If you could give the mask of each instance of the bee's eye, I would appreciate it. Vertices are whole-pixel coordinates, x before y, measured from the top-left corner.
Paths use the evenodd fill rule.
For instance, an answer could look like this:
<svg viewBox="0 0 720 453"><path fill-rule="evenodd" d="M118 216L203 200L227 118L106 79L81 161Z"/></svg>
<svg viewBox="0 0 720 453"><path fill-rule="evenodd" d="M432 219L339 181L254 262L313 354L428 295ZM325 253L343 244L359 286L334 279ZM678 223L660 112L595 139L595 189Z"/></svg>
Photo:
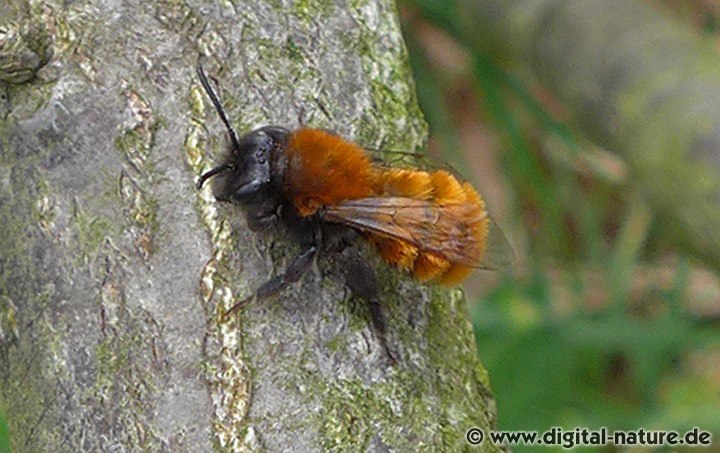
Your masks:
<svg viewBox="0 0 720 453"><path fill-rule="evenodd" d="M265 164L266 162L266 158L267 148L266 146L262 146L256 151L255 156L256 159L259 164Z"/></svg>

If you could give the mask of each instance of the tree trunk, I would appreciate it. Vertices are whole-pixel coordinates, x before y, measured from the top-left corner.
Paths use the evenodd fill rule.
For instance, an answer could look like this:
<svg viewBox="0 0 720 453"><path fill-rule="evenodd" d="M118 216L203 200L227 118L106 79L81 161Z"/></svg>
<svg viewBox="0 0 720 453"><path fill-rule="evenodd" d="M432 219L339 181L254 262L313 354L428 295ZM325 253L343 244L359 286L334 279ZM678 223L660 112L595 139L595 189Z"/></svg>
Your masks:
<svg viewBox="0 0 720 453"><path fill-rule="evenodd" d="M649 200L669 238L716 270L720 270L720 99L720 59L716 48L689 29L639 0L559 0L455 0L455 8L443 7L433 0L414 0L422 11L441 22L465 44L474 50L497 57L498 61L535 76L554 91L569 106L573 122L590 138L622 156L631 167L633 187Z"/></svg>
<svg viewBox="0 0 720 453"><path fill-rule="evenodd" d="M225 145L223 127L200 89L193 67L202 55L208 72L217 78L227 111L240 132L266 123L295 127L300 123L329 128L372 148L412 149L424 141L426 132L417 105L393 3L388 0L349 2L198 2L194 1L58 2L15 2L4 7L0 39L0 94L4 94L0 127L0 265L0 396L15 451L174 451L266 449L271 451L332 449L381 451L454 450L464 447L468 427L490 428L495 422L495 407L486 375L478 360L462 294L419 285L368 255L380 272L389 324L389 341L400 354L399 365L390 367L371 329L365 304L349 296L330 262L322 258L300 283L274 298L252 304L230 323L219 323L217 313L253 292L271 273L281 271L298 250L282 228L262 234L249 233L239 208L214 201L209 190L195 190L196 176L215 162Z"/></svg>

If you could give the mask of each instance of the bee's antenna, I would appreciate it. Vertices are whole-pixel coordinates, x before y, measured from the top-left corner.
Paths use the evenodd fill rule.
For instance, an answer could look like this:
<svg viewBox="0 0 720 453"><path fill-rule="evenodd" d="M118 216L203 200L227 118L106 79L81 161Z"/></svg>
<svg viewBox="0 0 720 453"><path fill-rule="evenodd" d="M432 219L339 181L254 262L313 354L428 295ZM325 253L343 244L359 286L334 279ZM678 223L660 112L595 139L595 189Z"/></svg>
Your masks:
<svg viewBox="0 0 720 453"><path fill-rule="evenodd" d="M208 81L201 63L199 61L196 67L197 74L204 89L226 127L228 131L232 145L234 150L239 150L239 141L236 132L232 126L227 116L217 95Z"/></svg>
<svg viewBox="0 0 720 453"><path fill-rule="evenodd" d="M218 174L227 170L232 170L236 167L232 164L228 163L213 168L205 173L201 175L200 179L197 181L196 185L197 189L201 189L205 181L210 178Z"/></svg>

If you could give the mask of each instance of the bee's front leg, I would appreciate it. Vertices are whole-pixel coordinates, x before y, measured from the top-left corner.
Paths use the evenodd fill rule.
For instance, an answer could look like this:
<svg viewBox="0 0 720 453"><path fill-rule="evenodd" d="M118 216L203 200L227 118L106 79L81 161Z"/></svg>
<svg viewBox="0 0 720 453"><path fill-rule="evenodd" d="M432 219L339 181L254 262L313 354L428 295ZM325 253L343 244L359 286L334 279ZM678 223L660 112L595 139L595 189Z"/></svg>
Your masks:
<svg viewBox="0 0 720 453"><path fill-rule="evenodd" d="M279 210L281 209L279 204L275 201L271 201L247 210L246 219L248 227L251 231L258 231L265 230L279 222L280 218Z"/></svg>
<svg viewBox="0 0 720 453"><path fill-rule="evenodd" d="M259 287L255 294L237 303L223 314L222 319L225 320L243 306L253 299L261 300L269 297L288 287L289 285L298 281L306 271L317 252L317 248L314 244L307 248L299 255L294 258L284 273L275 276Z"/></svg>

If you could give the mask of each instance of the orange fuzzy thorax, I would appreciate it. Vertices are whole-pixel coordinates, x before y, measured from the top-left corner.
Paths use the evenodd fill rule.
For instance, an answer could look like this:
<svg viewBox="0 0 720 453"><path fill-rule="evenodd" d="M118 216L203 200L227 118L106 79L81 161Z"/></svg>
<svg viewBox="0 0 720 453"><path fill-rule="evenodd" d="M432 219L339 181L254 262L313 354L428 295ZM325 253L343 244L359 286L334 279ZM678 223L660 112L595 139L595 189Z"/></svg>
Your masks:
<svg viewBox="0 0 720 453"><path fill-rule="evenodd" d="M290 135L287 151L288 162L284 180L285 189L301 216L310 216L323 206L336 204L344 200L373 196L373 170L370 158L364 150L356 145L326 131L314 129L300 129Z"/></svg>
<svg viewBox="0 0 720 453"><path fill-rule="evenodd" d="M469 182L462 182L445 170L429 172L422 170L380 167L373 164L367 153L356 145L326 131L311 129L301 129L290 135L287 151L288 162L284 180L286 194L291 198L301 216L313 216L322 206L331 206L346 200L374 197L404 197L433 202L438 205L473 204L477 206L477 213L485 213L485 203ZM421 249L416 245L400 239L382 237L369 233L365 236L374 244L382 258L388 263L401 269L410 271L419 280L433 280L443 284L456 284L465 278L473 269L469 266L453 262L436 253ZM489 224L486 216L476 216L479 220L468 220L467 226L477 239L477 246L473 253L477 255L479 263L484 253Z"/></svg>

